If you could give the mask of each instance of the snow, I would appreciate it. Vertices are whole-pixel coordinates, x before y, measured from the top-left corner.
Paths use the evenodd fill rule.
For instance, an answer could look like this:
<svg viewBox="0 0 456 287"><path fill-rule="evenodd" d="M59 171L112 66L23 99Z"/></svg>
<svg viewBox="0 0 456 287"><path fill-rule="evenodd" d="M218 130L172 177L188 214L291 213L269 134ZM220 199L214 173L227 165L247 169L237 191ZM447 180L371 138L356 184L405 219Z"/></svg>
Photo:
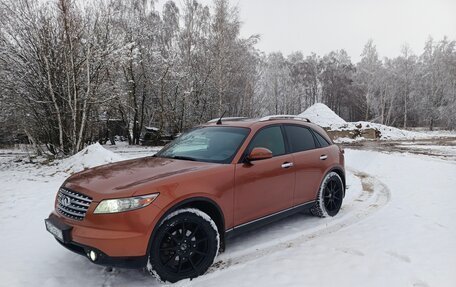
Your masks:
<svg viewBox="0 0 456 287"><path fill-rule="evenodd" d="M303 113L299 114L299 116L307 118L312 122L317 124L321 126L321 127L330 128L334 126L341 126L348 123L340 117L333 111L329 107L322 103L317 103L307 108Z"/></svg>
<svg viewBox="0 0 456 287"><path fill-rule="evenodd" d="M416 143L414 144L402 144L398 145L399 147L404 148L413 149L420 152L425 153L429 155L444 156L452 156L456 157L456 143L453 145L448 146L436 145L426 144L428 143L420 144Z"/></svg>
<svg viewBox="0 0 456 287"><path fill-rule="evenodd" d="M85 148L78 153L70 157L65 159L59 164L58 168L63 171L67 173L74 173L89 168L110 163L122 160L122 156L106 149L98 143L95 143Z"/></svg>
<svg viewBox="0 0 456 287"><path fill-rule="evenodd" d="M338 137L333 140L333 142L338 144L343 143L353 143L367 140L366 138L362 137L351 138L347 137Z"/></svg>
<svg viewBox="0 0 456 287"><path fill-rule="evenodd" d="M179 281L175 286L395 286L453 286L456 281L456 227L454 223L456 195L453 188L456 184L456 161L438 159L423 155L415 155L407 153L387 153L345 149L346 164L348 168L347 183L348 190L341 212L334 218L319 218L298 214L228 241L226 251L216 258L216 263L207 274L196 279ZM88 148L87 153L45 168L55 172L45 174L37 172L40 168L34 164L14 163L17 153L4 153L0 150L0 248L2 267L0 271L0 286L160 286L159 282L143 270L111 269L98 266L60 246L45 229L43 220L52 211L56 190L68 175L60 171L63 166L75 170L97 164L86 156L92 154L100 164L124 158L148 155L158 148L133 147L130 152L127 146L108 146L108 150L94 146Z"/></svg>
<svg viewBox="0 0 456 287"><path fill-rule="evenodd" d="M410 140L417 139L432 138L436 136L419 132L409 131L376 123L361 121L357 122L349 122L345 125L337 126L333 126L334 130L348 130L373 128L379 131L381 140Z"/></svg>

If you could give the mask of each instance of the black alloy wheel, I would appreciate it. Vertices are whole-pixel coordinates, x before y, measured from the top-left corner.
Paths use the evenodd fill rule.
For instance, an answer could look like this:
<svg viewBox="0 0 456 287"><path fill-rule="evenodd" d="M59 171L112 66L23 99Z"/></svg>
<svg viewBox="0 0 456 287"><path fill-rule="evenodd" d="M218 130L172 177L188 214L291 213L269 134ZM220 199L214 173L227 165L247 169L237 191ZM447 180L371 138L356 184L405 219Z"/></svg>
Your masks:
<svg viewBox="0 0 456 287"><path fill-rule="evenodd" d="M343 189L342 183L337 177L332 177L327 183L324 189L323 196L323 200L324 206L326 211L329 216L333 216L337 214L342 204L343 197L343 193L342 189Z"/></svg>
<svg viewBox="0 0 456 287"><path fill-rule="evenodd" d="M317 197L313 205L310 210L311 214L318 217L335 216L339 211L342 205L345 190L344 189L344 184L340 176L335 172L329 172L324 178L318 192Z"/></svg>
<svg viewBox="0 0 456 287"><path fill-rule="evenodd" d="M194 278L204 273L212 264L218 250L219 244L219 236L214 223L210 217L198 210L192 209L184 209L177 212L175 216L168 217L159 228L151 249L151 254L150 259L152 267L159 279L163 281L175 282L185 278Z"/></svg>

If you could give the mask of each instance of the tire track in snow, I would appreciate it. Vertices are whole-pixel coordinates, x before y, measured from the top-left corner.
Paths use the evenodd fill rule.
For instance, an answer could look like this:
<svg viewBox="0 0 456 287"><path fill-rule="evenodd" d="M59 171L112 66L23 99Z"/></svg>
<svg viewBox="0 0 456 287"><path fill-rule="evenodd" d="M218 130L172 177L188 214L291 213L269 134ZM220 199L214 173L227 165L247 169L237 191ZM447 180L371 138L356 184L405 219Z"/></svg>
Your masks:
<svg viewBox="0 0 456 287"><path fill-rule="evenodd" d="M353 169L349 169L353 174L361 180L362 188L363 189L359 196L350 202L343 205L344 209L354 210L345 214L340 217L322 219L323 223L309 230L300 231L288 236L282 241L265 246L253 246L249 248L244 252L238 255L230 256L229 245L227 252L220 255L214 264L201 279L207 276L212 277L212 273L260 258L264 256L290 248L322 236L333 233L343 228L345 228L357 223L368 217L380 209L388 203L391 197L389 188L376 178L368 174Z"/></svg>

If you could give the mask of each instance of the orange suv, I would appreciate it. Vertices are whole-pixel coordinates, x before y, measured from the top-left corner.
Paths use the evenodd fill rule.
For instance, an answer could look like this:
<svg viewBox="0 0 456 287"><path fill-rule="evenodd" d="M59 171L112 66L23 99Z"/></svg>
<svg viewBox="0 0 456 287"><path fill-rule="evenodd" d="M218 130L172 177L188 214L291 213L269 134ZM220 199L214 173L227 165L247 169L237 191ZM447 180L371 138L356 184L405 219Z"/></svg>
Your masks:
<svg viewBox="0 0 456 287"><path fill-rule="evenodd" d="M261 119L227 118L211 121L182 135L153 156L119 162L89 169L75 174L68 178L59 189L55 202L55 209L45 221L47 230L54 235L59 243L71 250L85 256L92 262L103 265L134 268L146 267L149 271L163 281L175 282L184 278L193 278L207 271L227 238L297 212L308 212L321 217L337 215L345 193L344 152L334 144L323 129L305 119L292 116L272 116Z"/></svg>

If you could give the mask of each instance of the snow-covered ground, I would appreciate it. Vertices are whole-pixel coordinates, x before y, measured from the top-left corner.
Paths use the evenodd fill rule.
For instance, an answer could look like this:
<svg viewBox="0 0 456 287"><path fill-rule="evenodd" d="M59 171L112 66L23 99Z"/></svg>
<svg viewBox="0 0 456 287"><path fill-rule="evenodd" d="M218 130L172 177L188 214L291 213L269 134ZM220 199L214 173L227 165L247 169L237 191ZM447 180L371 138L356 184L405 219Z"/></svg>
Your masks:
<svg viewBox="0 0 456 287"><path fill-rule="evenodd" d="M227 243L227 250L216 259L216 267L211 268L209 273L197 279L178 282L176 286L380 286L456 286L456 226L454 222L456 195L456 161L443 160L421 155L355 150L346 150L346 162L348 170L348 191L341 213L334 218L321 219L303 215L297 215L235 238ZM14 162L20 152L0 150L0 251L1 256L0 286L158 286L158 282L148 274L140 270L109 269L92 264L87 259L63 249L45 229L43 220L52 209L56 191L69 172L88 166L122 158L130 158L153 154L158 148L128 147L121 145L104 150L101 146L94 146L71 158L42 167L22 161Z"/></svg>
<svg viewBox="0 0 456 287"><path fill-rule="evenodd" d="M416 152L420 152L426 154L441 156L452 156L456 157L456 144L454 145L449 146L435 145L428 144L412 143L408 143L406 144L404 143L400 145L397 145L402 148L411 149L412 149Z"/></svg>

